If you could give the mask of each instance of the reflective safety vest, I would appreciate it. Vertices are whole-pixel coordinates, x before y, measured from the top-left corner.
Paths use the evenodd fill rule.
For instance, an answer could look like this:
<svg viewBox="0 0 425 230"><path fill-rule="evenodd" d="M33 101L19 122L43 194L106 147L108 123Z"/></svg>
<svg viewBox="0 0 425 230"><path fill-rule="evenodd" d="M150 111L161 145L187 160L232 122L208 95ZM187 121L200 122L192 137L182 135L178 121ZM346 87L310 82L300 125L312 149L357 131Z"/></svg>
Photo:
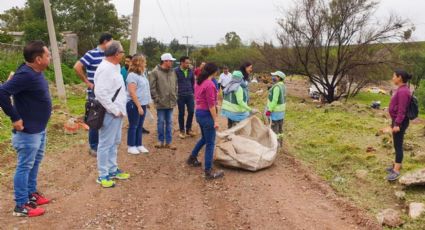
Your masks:
<svg viewBox="0 0 425 230"><path fill-rule="evenodd" d="M244 112L249 112L250 108L248 107L247 102L248 98L247 91L245 90L241 87L240 86L237 90L228 94L224 95L223 100L222 109L227 111L239 113ZM236 94L243 94L243 105L239 104L238 103Z"/></svg>
<svg viewBox="0 0 425 230"><path fill-rule="evenodd" d="M276 84L269 90L268 101L268 107L271 113L272 112L284 112L286 108L285 91L285 87L283 83L284 82L280 82ZM277 86L279 89L279 95L277 103L273 103L273 99L275 91L274 91Z"/></svg>

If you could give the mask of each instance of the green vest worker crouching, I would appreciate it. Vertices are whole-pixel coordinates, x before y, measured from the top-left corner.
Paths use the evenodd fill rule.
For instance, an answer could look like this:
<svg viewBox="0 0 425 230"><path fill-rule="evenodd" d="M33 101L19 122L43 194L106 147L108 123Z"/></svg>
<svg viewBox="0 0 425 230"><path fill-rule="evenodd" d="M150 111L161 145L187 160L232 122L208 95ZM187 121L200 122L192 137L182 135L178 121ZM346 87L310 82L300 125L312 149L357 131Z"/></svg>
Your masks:
<svg viewBox="0 0 425 230"><path fill-rule="evenodd" d="M234 71L232 75L232 79L223 91L224 96L223 99L221 115L228 118L228 128L231 128L241 121L242 121L249 117L250 113L252 110L247 103L249 97L246 83L243 79L243 75L241 71Z"/></svg>

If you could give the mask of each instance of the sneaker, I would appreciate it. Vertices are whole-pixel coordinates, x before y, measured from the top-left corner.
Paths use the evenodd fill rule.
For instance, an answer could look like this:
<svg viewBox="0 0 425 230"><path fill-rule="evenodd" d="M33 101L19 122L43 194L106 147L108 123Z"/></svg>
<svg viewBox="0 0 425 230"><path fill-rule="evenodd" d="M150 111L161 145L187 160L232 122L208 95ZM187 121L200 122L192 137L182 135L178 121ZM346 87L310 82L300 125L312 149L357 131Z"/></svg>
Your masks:
<svg viewBox="0 0 425 230"><path fill-rule="evenodd" d="M166 144L164 148L165 148L172 150L177 150L177 147L175 146L170 143L171 144Z"/></svg>
<svg viewBox="0 0 425 230"><path fill-rule="evenodd" d="M114 173L110 173L109 177L113 179L124 180L128 179L130 178L130 174L126 173L119 169L116 169L118 170Z"/></svg>
<svg viewBox="0 0 425 230"><path fill-rule="evenodd" d="M165 147L164 143L160 142L159 142L153 147L160 149L160 148L164 148Z"/></svg>
<svg viewBox="0 0 425 230"><path fill-rule="evenodd" d="M393 171L394 165L392 165L388 167L384 170L388 173L391 173Z"/></svg>
<svg viewBox="0 0 425 230"><path fill-rule="evenodd" d="M97 157L97 151L93 149L90 149L89 151L89 155L95 157Z"/></svg>
<svg viewBox="0 0 425 230"><path fill-rule="evenodd" d="M186 138L186 135L184 131L180 131L179 136L178 134L179 138L184 139Z"/></svg>
<svg viewBox="0 0 425 230"><path fill-rule="evenodd" d="M197 158L192 156L191 156L187 159L186 163L191 166L194 167L199 167L203 164L200 162L199 162Z"/></svg>
<svg viewBox="0 0 425 230"><path fill-rule="evenodd" d="M115 181L111 180L109 176L105 177L97 177L99 178L95 181L99 184L104 188L111 188L115 186Z"/></svg>
<svg viewBox="0 0 425 230"><path fill-rule="evenodd" d="M210 170L206 170L205 173L205 179L207 180L211 180L218 179L224 177L224 173L223 171L219 171L213 172L213 171L211 168Z"/></svg>
<svg viewBox="0 0 425 230"><path fill-rule="evenodd" d="M143 135L144 134L150 134L150 131L149 131L144 128L142 130Z"/></svg>
<svg viewBox="0 0 425 230"><path fill-rule="evenodd" d="M193 130L189 130L186 132L187 136L191 137L195 137L196 136L195 132L191 131Z"/></svg>
<svg viewBox="0 0 425 230"><path fill-rule="evenodd" d="M387 180L390 181L395 181L399 179L400 175L400 173L398 173L393 170L392 173L391 171L387 177Z"/></svg>
<svg viewBox="0 0 425 230"><path fill-rule="evenodd" d="M143 146L138 146L137 148L139 152L144 153L149 153L149 151Z"/></svg>
<svg viewBox="0 0 425 230"><path fill-rule="evenodd" d="M36 193L32 193L29 197L29 200L32 202L36 203L38 205L42 205L47 204L51 201L50 200L42 196L39 192L34 192Z"/></svg>
<svg viewBox="0 0 425 230"><path fill-rule="evenodd" d="M128 147L128 153L131 154L136 155L141 153L137 147Z"/></svg>
<svg viewBox="0 0 425 230"><path fill-rule="evenodd" d="M45 212L45 210L41 208L38 208L35 203L31 202L29 202L20 207L16 206L13 212L13 216L20 217L34 217L43 215Z"/></svg>

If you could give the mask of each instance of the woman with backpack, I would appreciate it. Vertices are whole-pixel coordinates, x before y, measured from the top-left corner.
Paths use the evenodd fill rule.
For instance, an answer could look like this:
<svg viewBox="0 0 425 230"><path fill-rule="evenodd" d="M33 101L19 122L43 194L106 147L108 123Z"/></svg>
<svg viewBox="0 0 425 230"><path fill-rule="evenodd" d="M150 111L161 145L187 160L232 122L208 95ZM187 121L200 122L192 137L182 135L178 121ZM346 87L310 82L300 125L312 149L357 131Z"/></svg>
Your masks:
<svg viewBox="0 0 425 230"><path fill-rule="evenodd" d="M195 146L187 161L187 164L193 167L200 167L201 163L196 159L201 149L205 146L205 179L209 180L223 177L224 173L220 171L213 172L212 167L213 158L215 146L216 131L219 127L218 123L217 104L217 89L212 80L214 77L218 75L218 67L213 63L207 63L204 67L196 80L195 91L196 110L195 115L201 129L202 137Z"/></svg>
<svg viewBox="0 0 425 230"><path fill-rule="evenodd" d="M395 150L396 155L395 159L395 163L391 167L387 168L388 175L387 180L389 181L393 181L397 180L400 176L400 171L403 159L403 148L404 136L407 129L409 125L409 118L407 114L412 97L410 90L407 85L408 81L413 77L404 70L396 70L393 75L392 82L398 87L391 100L389 108L389 113L391 117L392 121L393 142Z"/></svg>

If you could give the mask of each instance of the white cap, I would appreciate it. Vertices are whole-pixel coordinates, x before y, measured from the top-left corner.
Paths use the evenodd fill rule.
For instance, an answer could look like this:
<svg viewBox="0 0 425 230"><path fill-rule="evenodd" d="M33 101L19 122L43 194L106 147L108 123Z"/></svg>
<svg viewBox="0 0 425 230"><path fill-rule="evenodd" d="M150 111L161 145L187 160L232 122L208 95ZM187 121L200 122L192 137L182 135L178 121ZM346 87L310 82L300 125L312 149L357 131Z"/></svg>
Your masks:
<svg viewBox="0 0 425 230"><path fill-rule="evenodd" d="M172 57L173 56L169 53L163 53L165 54L161 55L161 61L175 61L176 59Z"/></svg>

